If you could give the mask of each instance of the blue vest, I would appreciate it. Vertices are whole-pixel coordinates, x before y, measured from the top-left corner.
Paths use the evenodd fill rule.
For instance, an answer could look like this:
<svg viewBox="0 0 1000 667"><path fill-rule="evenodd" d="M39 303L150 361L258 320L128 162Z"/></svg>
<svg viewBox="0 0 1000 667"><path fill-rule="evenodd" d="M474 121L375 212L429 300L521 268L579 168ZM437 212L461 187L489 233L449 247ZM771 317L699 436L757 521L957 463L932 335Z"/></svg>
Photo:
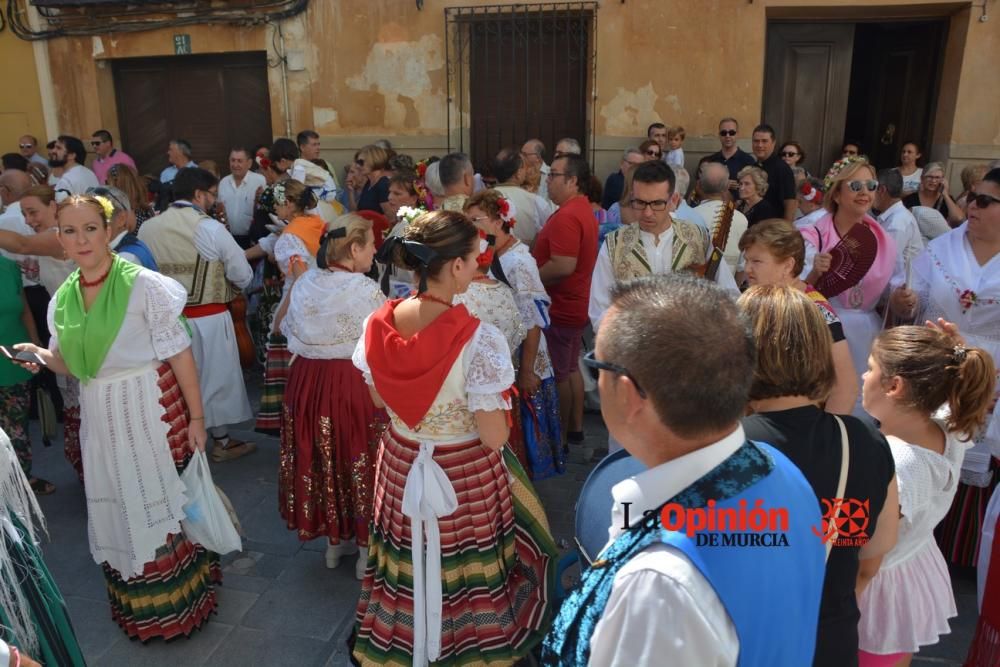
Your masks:
<svg viewBox="0 0 1000 667"><path fill-rule="evenodd" d="M135 256L144 268L158 272L158 267L152 254L148 247L134 234L129 231L122 239L114 249L117 252L127 252Z"/></svg>
<svg viewBox="0 0 1000 667"><path fill-rule="evenodd" d="M589 663L591 638L610 596L615 576L628 560L652 544L662 543L681 550L714 588L733 623L739 639L739 667L796 667L812 665L824 573L824 546L811 529L822 523L814 492L797 467L772 446L748 441L717 467L663 505L674 503L686 508L705 508L709 499L715 499L715 510L739 509L741 499L749 511L760 498L765 509L787 508L788 530L783 533L788 546L734 546L721 543L722 538L760 537L765 534L748 530L699 532L702 537L717 535L721 544L702 546L683 532L663 529L658 512L656 521L641 521L619 535L583 575L579 586L563 603L543 646L542 664L581 667ZM663 664L671 664L670 656L663 656Z"/></svg>

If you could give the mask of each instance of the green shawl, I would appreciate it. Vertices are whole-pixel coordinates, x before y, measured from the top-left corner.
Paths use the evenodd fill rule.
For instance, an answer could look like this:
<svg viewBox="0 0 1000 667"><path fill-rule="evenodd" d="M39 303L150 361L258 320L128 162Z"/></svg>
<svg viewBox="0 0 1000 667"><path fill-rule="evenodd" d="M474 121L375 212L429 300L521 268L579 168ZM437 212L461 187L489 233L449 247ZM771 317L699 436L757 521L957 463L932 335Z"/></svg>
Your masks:
<svg viewBox="0 0 1000 667"><path fill-rule="evenodd" d="M80 284L80 269L75 270L55 293L54 323L58 340L59 351L72 375L85 383L96 377L124 321L130 296L136 277L144 269L115 255L108 275L96 299L88 311L85 307Z"/></svg>

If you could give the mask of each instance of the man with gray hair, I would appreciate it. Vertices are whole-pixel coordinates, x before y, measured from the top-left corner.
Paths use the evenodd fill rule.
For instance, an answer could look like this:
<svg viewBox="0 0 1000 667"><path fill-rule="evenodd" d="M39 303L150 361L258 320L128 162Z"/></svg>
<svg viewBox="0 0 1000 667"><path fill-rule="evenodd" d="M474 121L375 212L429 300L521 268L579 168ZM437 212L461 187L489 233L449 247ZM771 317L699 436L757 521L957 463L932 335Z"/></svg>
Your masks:
<svg viewBox="0 0 1000 667"><path fill-rule="evenodd" d="M550 166L544 162L545 146L538 138L533 138L526 141L521 148L521 156L527 166L525 187L530 191L535 192L543 198L548 199L547 183Z"/></svg>
<svg viewBox="0 0 1000 667"><path fill-rule="evenodd" d="M735 209L731 202L727 201L727 194L730 178L729 168L721 162L709 161L702 165L699 180L699 184L703 197L702 203L693 209L704 220L713 239L723 223L729 218L729 235L722 249L725 261L734 273L740 269L740 258L739 241L748 227L748 221L744 214Z"/></svg>
<svg viewBox="0 0 1000 667"><path fill-rule="evenodd" d="M878 187L875 192L874 207L881 211L877 219L880 225L894 240L905 266L924 249L924 243L915 217L902 202L903 178L898 169L883 169L878 174Z"/></svg>
<svg viewBox="0 0 1000 667"><path fill-rule="evenodd" d="M707 229L707 224L700 214L695 211L688 203L686 199L688 190L690 186L690 174L684 167L680 166L668 165L674 170L676 182L675 189L680 198L677 207L673 213L675 218L688 221L701 227Z"/></svg>
<svg viewBox="0 0 1000 667"><path fill-rule="evenodd" d="M609 175L605 182L601 205L606 210L621 200L624 190L626 176L629 171L643 162L644 157L638 148L630 147L625 150L618 171Z"/></svg>
<svg viewBox="0 0 1000 667"><path fill-rule="evenodd" d="M469 156L463 153L451 153L441 159L439 165L439 174L445 197L438 207L441 210L462 211L466 200L473 194L475 173Z"/></svg>
<svg viewBox="0 0 1000 667"><path fill-rule="evenodd" d="M89 189L87 194L106 199L111 202L113 211L109 226L111 237L109 247L125 260L144 267L150 270L158 272L158 267L150 250L135 234L136 219L128 198L120 189L108 186L101 186Z"/></svg>
<svg viewBox="0 0 1000 667"><path fill-rule="evenodd" d="M190 143L183 139L174 139L169 142L167 154L169 166L162 170L159 180L161 184L166 185L172 183L176 176L179 169L187 167L196 167L197 165L192 159L192 147Z"/></svg>
<svg viewBox="0 0 1000 667"><path fill-rule="evenodd" d="M567 137L559 140L556 145L554 156L556 158L572 154L578 155L582 155L582 149L580 144L575 138Z"/></svg>
<svg viewBox="0 0 1000 667"><path fill-rule="evenodd" d="M549 200L527 190L521 186L525 179L526 167L517 147L507 147L499 151L491 165L493 175L497 182L495 189L513 204L517 223L510 232L525 244L532 245L539 230L556 208Z"/></svg>

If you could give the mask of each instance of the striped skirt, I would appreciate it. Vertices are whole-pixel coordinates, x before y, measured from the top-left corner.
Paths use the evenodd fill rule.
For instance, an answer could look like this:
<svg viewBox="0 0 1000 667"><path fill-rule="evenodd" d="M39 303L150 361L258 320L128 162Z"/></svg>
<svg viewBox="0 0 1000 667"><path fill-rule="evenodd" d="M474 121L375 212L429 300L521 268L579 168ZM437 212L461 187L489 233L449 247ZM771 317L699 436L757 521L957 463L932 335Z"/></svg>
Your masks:
<svg viewBox="0 0 1000 667"><path fill-rule="evenodd" d="M313 359L298 357L292 366L286 391L280 444L279 495L279 510L289 529L297 530L300 541L324 536L332 543L354 539L362 547L368 545L368 529L373 501L372 488L378 441L388 421L384 410L376 408L361 373L349 359Z"/></svg>
<svg viewBox="0 0 1000 667"><path fill-rule="evenodd" d="M264 382L260 402L260 406L255 426L257 432L275 436L280 435L282 412L282 406L286 385L288 381L292 356L287 347L287 339L279 334L271 334L268 340L265 367Z"/></svg>
<svg viewBox="0 0 1000 667"><path fill-rule="evenodd" d="M214 585L221 583L222 575L218 556L190 541L181 534L168 534L164 545L158 549L154 560L144 564L142 575L123 580L118 572L105 563L103 568L112 610L112 617L129 636L144 641L158 637L169 639L181 635L188 636L204 623L217 606ZM182 471L189 461L187 408L172 370L165 362L158 369L161 394L160 403L165 411L162 420L170 426L167 436L170 451L178 471Z"/></svg>
<svg viewBox="0 0 1000 667"><path fill-rule="evenodd" d="M960 482L950 509L935 530L935 537L946 561L950 564L966 567L975 567L977 563L986 509L992 494L1000 481L1000 461L994 457L991 462L992 480L988 487L977 487Z"/></svg>
<svg viewBox="0 0 1000 667"><path fill-rule="evenodd" d="M440 653L436 665L513 665L543 639L551 620L550 607L557 553L542 506L522 467L510 451L493 452L475 442L437 446L432 457L449 478L458 500L458 509L450 515L439 519L442 590ZM375 501L367 567L358 606L352 656L362 665L411 665L414 648L414 593L411 522L402 510L403 488L420 446L387 430L381 441L375 476Z"/></svg>

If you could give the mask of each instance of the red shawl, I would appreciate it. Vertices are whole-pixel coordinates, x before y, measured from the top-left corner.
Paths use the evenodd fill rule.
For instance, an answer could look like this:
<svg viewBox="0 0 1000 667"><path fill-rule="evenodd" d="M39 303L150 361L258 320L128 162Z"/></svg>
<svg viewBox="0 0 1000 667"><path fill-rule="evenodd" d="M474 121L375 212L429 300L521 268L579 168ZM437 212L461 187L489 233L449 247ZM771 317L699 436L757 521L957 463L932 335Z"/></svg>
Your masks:
<svg viewBox="0 0 1000 667"><path fill-rule="evenodd" d="M471 316L464 305L453 306L424 329L405 340L395 328L394 309L404 299L395 299L387 302L371 316L366 330L365 345L366 359L374 381L375 388L381 398L410 428L414 428L426 415L458 356L481 322Z"/></svg>

